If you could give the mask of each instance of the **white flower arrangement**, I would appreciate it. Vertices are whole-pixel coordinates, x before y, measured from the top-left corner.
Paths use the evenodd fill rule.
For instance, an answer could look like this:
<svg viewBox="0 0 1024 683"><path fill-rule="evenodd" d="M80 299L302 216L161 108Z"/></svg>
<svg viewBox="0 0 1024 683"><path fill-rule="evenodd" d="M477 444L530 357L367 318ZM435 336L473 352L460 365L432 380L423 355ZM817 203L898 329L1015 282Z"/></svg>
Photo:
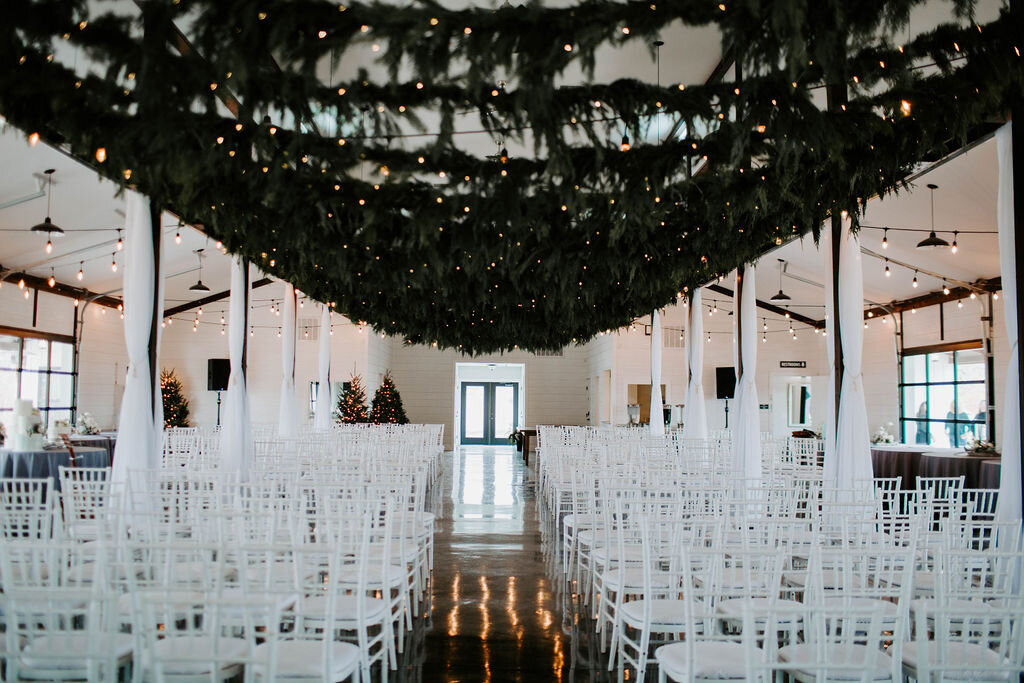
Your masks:
<svg viewBox="0 0 1024 683"><path fill-rule="evenodd" d="M76 425L76 428L79 434L93 435L98 434L100 430L99 426L92 414L88 412L84 412L79 415Z"/></svg>
<svg viewBox="0 0 1024 683"><path fill-rule="evenodd" d="M895 443L896 439L888 430L888 427L892 427L894 423L890 422L886 425L881 425L871 437L871 443Z"/></svg>

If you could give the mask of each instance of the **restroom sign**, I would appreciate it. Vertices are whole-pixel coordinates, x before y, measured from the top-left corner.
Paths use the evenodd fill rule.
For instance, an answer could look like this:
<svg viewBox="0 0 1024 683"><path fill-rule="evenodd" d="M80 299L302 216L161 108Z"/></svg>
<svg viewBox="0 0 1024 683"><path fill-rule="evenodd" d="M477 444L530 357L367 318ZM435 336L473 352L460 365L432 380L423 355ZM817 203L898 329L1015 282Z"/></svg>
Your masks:
<svg viewBox="0 0 1024 683"><path fill-rule="evenodd" d="M779 362L780 364L780 368L806 368L806 361L787 360L783 360Z"/></svg>

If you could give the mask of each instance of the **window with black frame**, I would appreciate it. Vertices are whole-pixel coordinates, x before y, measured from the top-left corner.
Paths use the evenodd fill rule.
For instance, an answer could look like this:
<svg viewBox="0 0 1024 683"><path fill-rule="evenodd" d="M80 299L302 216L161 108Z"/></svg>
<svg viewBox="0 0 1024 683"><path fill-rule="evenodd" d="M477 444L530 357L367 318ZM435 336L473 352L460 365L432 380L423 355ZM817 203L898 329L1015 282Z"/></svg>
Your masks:
<svg viewBox="0 0 1024 683"><path fill-rule="evenodd" d="M13 410L17 399L30 400L40 411L43 424L48 425L57 419L72 422L75 410L74 397L75 374L74 369L74 348L72 343L47 339L28 335L9 334L0 334L0 420L6 425L8 434L12 433Z"/></svg>
<svg viewBox="0 0 1024 683"><path fill-rule="evenodd" d="M988 440L987 415L986 359L980 341L904 351L902 358L901 399L901 423L902 439L905 443L928 445L939 447L962 447L974 440Z"/></svg>

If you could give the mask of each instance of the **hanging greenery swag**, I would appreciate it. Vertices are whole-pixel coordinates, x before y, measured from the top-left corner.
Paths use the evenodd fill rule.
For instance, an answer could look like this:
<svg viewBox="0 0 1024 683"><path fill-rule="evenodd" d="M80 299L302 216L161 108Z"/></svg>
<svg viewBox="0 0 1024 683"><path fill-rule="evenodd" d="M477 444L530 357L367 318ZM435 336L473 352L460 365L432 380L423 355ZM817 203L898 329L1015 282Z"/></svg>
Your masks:
<svg viewBox="0 0 1024 683"><path fill-rule="evenodd" d="M954 21L900 44L894 38L917 0L830 1L790 0L725 3L685 0L665 4L584 0L567 8L515 7L450 11L430 1L403 7L380 3L337 4L310 0L151 0L141 4L141 22L111 14L89 15L85 1L14 0L0 33L0 114L19 128L65 147L109 178L137 188L263 269L379 332L473 353L559 347L623 325L795 236L814 232L833 211L848 211L856 222L867 198L897 191L921 161L941 157L1005 116L1008 103L1024 89L1019 19L1005 11L988 24L973 23L971 3L958 2ZM633 80L560 87L556 80L572 64L592 73L599 48L652 39L676 22L716 27L746 76L741 81L660 86ZM377 44L385 73L336 82L328 75L343 56ZM496 154L483 159L459 149L455 120L472 111L495 140ZM74 71L53 55L67 43L84 53L93 66L90 74ZM820 104L826 87L842 92L832 108ZM511 141L534 152L510 157L502 148ZM656 120L665 121L661 136L647 143ZM624 132L635 141L627 152L618 147ZM429 122L431 136L412 137ZM188 42L176 25L192 26Z"/></svg>

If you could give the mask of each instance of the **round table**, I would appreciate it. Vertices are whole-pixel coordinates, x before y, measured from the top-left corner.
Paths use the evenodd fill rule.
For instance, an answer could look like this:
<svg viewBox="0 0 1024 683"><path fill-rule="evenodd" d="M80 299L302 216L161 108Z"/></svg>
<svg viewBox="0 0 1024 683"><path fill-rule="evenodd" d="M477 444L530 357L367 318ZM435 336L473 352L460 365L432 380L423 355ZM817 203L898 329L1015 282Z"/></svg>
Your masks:
<svg viewBox="0 0 1024 683"><path fill-rule="evenodd" d="M74 434L69 437L77 455L79 447L92 447L103 448L107 451L108 457L108 461L112 462L113 457L116 444L116 433L112 436L101 433L99 434Z"/></svg>
<svg viewBox="0 0 1024 683"><path fill-rule="evenodd" d="M53 480L55 489L60 491L59 466L72 466L70 450L63 448L35 451L12 451L0 448L0 476L18 478L49 478ZM93 447L76 448L74 449L75 457L75 465L81 467L107 467L111 463L106 449Z"/></svg>
<svg viewBox="0 0 1024 683"><path fill-rule="evenodd" d="M982 459L980 470L979 488L988 489L1000 489L1001 465L1001 460L997 458L995 459Z"/></svg>
<svg viewBox="0 0 1024 683"><path fill-rule="evenodd" d="M923 453L920 459L919 472L920 477L953 477L964 476L964 489L991 488L981 485L981 469L984 462L991 459L979 456L972 456L963 451L957 453L933 452ZM998 484L992 488L998 488Z"/></svg>

